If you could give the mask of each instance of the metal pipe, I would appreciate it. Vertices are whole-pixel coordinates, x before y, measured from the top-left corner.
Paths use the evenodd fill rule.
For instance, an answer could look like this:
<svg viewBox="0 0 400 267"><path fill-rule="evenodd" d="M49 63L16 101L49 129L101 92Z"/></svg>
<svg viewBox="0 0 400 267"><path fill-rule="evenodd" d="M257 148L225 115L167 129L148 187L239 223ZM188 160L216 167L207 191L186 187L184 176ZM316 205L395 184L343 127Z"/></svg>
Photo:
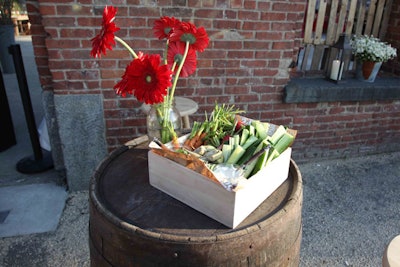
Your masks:
<svg viewBox="0 0 400 267"><path fill-rule="evenodd" d="M13 45L9 46L9 53L12 55L16 72L17 80L18 80L19 88L24 110L26 121L28 127L29 133L34 155L35 160L42 160L43 156L40 144L37 128L35 121L29 90L22 57L20 46L18 43Z"/></svg>

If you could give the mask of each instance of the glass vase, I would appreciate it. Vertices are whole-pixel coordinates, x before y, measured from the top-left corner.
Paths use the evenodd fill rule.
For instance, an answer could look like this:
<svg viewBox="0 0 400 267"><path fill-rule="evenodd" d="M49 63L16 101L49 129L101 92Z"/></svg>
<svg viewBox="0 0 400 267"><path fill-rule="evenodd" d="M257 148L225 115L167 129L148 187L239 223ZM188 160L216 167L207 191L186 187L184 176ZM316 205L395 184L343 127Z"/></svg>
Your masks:
<svg viewBox="0 0 400 267"><path fill-rule="evenodd" d="M181 132L182 128L181 116L176 106L174 100L171 104L165 102L158 104L152 105L147 115L146 121L147 123L147 133L149 140L153 140L156 136L163 144L167 143L171 141L174 135L179 136Z"/></svg>

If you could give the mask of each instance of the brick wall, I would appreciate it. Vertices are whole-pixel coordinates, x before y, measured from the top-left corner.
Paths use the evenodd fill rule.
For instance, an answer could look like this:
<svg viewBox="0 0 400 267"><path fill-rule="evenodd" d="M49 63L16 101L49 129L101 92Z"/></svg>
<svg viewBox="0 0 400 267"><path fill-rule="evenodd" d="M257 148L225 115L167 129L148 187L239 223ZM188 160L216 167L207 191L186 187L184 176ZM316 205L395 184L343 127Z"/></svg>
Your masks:
<svg viewBox="0 0 400 267"><path fill-rule="evenodd" d="M32 33L36 58L44 89L53 91L55 95L98 94L103 100L105 134L109 152L137 135L145 134L145 116L140 110L141 103L132 98L118 98L112 89L129 61L129 54L119 46L98 61L89 57L91 38L98 32L103 8L106 3L119 7L116 22L121 29L117 35L139 50L160 52L162 43L153 37L151 28L154 20L165 15L193 21L197 26L204 26L210 37L210 44L206 51L198 55L198 68L195 75L180 81L177 95L188 96L199 104L198 114L192 119L202 119L205 111L211 111L216 100L220 103L232 103L248 112L246 116L279 124L285 124L300 131L294 147L295 160L304 160L319 157L338 157L397 150L400 146L400 101L347 102L307 104L282 104L282 92L291 77L288 68L292 60L296 60L306 6L306 0L280 1L209 0L205 1L189 0L165 0L161 1L117 0L107 1L83 0L79 1L65 0L59 1L39 0L26 2L32 24ZM398 32L399 22L399 0L395 0L387 37L399 48L400 39ZM397 58L394 68L400 69Z"/></svg>
<svg viewBox="0 0 400 267"><path fill-rule="evenodd" d="M386 63L385 69L394 73L397 75L400 75L400 20L400 0L394 0L392 6L391 15L389 19L389 24L387 29L386 40L388 43L392 44L393 47L397 47L398 49L398 56L396 59Z"/></svg>
<svg viewBox="0 0 400 267"><path fill-rule="evenodd" d="M45 42L46 34L42 21L42 17L40 12L39 5L38 1L27 1L26 4L27 10L29 15L29 19L31 24L31 28L32 42L34 50L36 63L40 80L43 90L52 90L52 77L50 71L48 62L48 58L47 47Z"/></svg>

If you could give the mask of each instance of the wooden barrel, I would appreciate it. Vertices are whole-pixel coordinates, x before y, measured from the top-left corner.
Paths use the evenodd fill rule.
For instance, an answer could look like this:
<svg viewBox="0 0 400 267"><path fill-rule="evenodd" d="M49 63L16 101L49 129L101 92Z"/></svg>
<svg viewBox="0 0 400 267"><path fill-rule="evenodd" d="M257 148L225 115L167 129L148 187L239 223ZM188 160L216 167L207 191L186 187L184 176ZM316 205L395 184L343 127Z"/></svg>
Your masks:
<svg viewBox="0 0 400 267"><path fill-rule="evenodd" d="M302 231L301 217L302 197L302 181L300 172L294 161L291 161L288 179L265 201L235 229L230 229L151 186L148 180L147 149L122 147L114 152L99 165L91 179L90 190L90 211L89 234L91 265L96 267L107 266L234 266L298 266Z"/></svg>

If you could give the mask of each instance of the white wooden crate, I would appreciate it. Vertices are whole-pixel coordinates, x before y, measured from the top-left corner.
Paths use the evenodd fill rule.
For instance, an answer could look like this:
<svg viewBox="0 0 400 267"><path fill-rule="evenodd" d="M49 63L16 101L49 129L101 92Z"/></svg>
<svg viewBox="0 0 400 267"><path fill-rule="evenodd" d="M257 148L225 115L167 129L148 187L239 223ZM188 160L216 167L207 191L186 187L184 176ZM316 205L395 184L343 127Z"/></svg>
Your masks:
<svg viewBox="0 0 400 267"><path fill-rule="evenodd" d="M235 228L238 225L249 215L269 196L287 179L292 149L289 147L277 158L272 161L255 175L249 178L246 183L235 191L229 191L207 178L196 172L170 160L154 153L150 150L148 154L149 176L150 184L154 187L162 191L202 213L231 228Z"/></svg>

